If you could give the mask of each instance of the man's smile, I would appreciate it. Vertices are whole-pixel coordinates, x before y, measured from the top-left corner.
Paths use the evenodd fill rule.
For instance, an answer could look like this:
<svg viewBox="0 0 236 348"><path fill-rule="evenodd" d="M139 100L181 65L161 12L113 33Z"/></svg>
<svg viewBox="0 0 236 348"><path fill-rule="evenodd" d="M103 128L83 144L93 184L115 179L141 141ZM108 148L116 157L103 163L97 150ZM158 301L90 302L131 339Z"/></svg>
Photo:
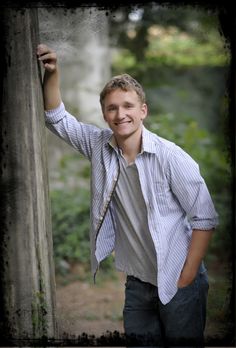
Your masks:
<svg viewBox="0 0 236 348"><path fill-rule="evenodd" d="M120 125L130 123L132 122L129 120L125 121L122 121L113 123L116 125Z"/></svg>

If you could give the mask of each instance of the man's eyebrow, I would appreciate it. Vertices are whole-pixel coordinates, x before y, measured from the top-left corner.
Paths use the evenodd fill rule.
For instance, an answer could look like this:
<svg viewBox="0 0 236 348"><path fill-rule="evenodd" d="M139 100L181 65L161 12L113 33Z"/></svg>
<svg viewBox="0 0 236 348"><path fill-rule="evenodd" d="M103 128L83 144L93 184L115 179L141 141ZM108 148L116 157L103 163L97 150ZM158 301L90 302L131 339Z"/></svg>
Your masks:
<svg viewBox="0 0 236 348"><path fill-rule="evenodd" d="M130 106L134 106L136 104L130 101L125 101L124 100L123 105L128 106L126 105ZM116 103L112 103L107 105L106 104L106 109L113 107L117 107L117 104Z"/></svg>
<svg viewBox="0 0 236 348"><path fill-rule="evenodd" d="M125 101L124 104L127 105L135 105L135 103L129 101Z"/></svg>
<svg viewBox="0 0 236 348"><path fill-rule="evenodd" d="M114 103L110 103L112 104L109 104L105 107L107 108L112 107L116 107L118 105Z"/></svg>

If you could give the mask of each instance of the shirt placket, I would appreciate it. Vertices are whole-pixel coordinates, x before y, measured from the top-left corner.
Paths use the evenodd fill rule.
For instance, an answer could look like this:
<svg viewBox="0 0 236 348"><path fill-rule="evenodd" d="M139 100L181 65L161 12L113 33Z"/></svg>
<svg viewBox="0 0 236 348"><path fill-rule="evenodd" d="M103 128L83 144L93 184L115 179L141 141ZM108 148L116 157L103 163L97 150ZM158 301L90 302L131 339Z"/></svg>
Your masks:
<svg viewBox="0 0 236 348"><path fill-rule="evenodd" d="M112 199L112 197L115 191L118 180L120 173L120 165L118 157L117 156L118 169L117 173L114 178L113 180L112 187L103 207L102 212L99 218L99 222L97 227L95 241L95 252L96 250L96 244L99 232L101 228L107 212Z"/></svg>

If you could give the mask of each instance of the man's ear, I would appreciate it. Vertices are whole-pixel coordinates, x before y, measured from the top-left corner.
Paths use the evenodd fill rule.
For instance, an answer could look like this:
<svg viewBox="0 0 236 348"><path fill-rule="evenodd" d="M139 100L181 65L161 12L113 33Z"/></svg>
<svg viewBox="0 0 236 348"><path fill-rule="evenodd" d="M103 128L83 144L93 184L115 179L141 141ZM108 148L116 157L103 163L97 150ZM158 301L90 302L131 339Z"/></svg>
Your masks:
<svg viewBox="0 0 236 348"><path fill-rule="evenodd" d="M148 108L146 103L145 103L141 106L141 110L142 114L141 120L143 120L147 117L148 113Z"/></svg>

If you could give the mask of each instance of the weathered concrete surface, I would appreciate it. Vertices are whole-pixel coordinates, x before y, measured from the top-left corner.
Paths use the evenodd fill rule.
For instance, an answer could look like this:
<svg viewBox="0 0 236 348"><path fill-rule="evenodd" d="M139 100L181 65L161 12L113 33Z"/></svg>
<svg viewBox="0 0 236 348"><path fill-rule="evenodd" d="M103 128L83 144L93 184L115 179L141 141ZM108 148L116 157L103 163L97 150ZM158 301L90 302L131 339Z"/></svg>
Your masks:
<svg viewBox="0 0 236 348"><path fill-rule="evenodd" d="M46 44L57 52L61 78L60 77L62 97L65 104L69 112L73 113L82 122L94 124L100 127L107 127L103 117L99 101L99 94L105 84L111 76L111 51L109 45L109 26L108 17L105 10L97 7L77 7L72 10L61 7L47 8L39 8L39 25L41 41Z"/></svg>
<svg viewBox="0 0 236 348"><path fill-rule="evenodd" d="M50 204L49 199L45 133L40 72L36 55L36 48L39 43L37 9L21 9L6 8L1 9L2 43L1 58L2 76L1 133L0 138L1 164L0 168L1 180L1 232L0 237L1 259L0 268L1 274L0 297L1 301L0 316L0 338L11 336L15 338L25 338L56 337L55 304L55 287L54 268L52 254L53 247L52 242Z"/></svg>

